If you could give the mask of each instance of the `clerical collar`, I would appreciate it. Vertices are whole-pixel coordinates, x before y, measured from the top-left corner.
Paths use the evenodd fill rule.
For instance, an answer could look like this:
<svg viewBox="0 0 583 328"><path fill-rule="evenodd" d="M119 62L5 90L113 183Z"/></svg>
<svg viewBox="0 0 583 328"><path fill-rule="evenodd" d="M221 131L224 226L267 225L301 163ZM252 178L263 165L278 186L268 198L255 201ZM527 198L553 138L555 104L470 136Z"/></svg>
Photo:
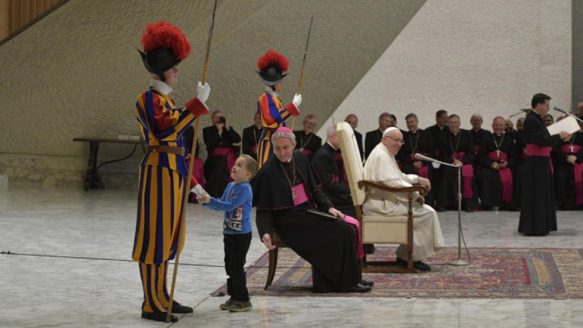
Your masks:
<svg viewBox="0 0 583 328"><path fill-rule="evenodd" d="M154 79L153 78L150 82L150 88L152 88L156 90L165 96L167 96L171 93L173 92L173 88L169 86L169 85L162 81Z"/></svg>
<svg viewBox="0 0 583 328"><path fill-rule="evenodd" d="M278 161L283 164L289 164L291 163L293 159L293 154L288 161L282 161L277 158Z"/></svg>
<svg viewBox="0 0 583 328"><path fill-rule="evenodd" d="M339 150L337 148L332 145L328 140L327 143L327 144L336 151L337 150Z"/></svg>
<svg viewBox="0 0 583 328"><path fill-rule="evenodd" d="M265 86L265 89L268 94L274 97L278 97L279 96L277 92L272 89L271 87L267 86Z"/></svg>

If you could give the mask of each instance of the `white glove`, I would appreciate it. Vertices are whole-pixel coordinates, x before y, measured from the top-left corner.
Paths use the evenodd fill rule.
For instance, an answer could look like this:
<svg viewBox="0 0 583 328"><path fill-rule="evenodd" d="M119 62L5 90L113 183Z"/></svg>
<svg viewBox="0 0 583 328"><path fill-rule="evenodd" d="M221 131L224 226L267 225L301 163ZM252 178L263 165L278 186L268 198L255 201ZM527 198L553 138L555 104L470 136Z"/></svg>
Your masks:
<svg viewBox="0 0 583 328"><path fill-rule="evenodd" d="M292 102L296 108L299 108L302 102L302 98L301 94L295 94L293 98Z"/></svg>
<svg viewBox="0 0 583 328"><path fill-rule="evenodd" d="M193 187L190 191L194 193L197 197L201 197L202 195L206 194L206 192L199 183L197 185Z"/></svg>
<svg viewBox="0 0 583 328"><path fill-rule="evenodd" d="M206 103L207 100L210 94L211 89L208 83L205 83L204 85L199 81L198 80L197 91L197 97L201 102Z"/></svg>

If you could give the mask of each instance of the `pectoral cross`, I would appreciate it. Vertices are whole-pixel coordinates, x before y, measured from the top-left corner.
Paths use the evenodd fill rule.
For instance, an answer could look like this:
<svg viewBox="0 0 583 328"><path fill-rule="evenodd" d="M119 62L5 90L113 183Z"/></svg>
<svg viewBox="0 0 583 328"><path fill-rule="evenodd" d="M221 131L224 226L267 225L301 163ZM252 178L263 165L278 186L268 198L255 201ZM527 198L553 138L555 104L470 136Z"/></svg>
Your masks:
<svg viewBox="0 0 583 328"><path fill-rule="evenodd" d="M574 146L572 145L569 146L571 153L574 153Z"/></svg>
<svg viewBox="0 0 583 328"><path fill-rule="evenodd" d="M297 197L296 193L292 190L292 197L293 201L295 201Z"/></svg>
<svg viewBox="0 0 583 328"><path fill-rule="evenodd" d="M499 159L500 157L500 150L498 149L494 152L496 152L496 155Z"/></svg>

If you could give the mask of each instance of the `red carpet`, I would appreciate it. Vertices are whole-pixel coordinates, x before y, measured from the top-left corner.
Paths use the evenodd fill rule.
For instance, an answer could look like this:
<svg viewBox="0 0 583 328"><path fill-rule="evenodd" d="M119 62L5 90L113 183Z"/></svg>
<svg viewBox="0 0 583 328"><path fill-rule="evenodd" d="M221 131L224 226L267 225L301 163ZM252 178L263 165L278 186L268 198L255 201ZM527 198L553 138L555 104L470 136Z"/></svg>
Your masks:
<svg viewBox="0 0 583 328"><path fill-rule="evenodd" d="M471 260L470 265L461 267L452 266L447 264L457 258L457 248L445 248L426 261L432 268L431 272L412 274L365 274L364 278L376 282L372 292L363 294L314 294L310 292L311 280L311 266L287 247L279 251L278 269L272 285L267 292L263 290L267 275L268 257L266 253L247 269L248 289L252 295L290 296L342 296L365 297L406 297L429 298L496 298L519 299L529 298L564 299L583 299L583 249L537 249L515 248L478 248L470 249ZM368 260L394 258L394 247L377 246L377 252ZM226 287L223 286L211 294L226 293Z"/></svg>

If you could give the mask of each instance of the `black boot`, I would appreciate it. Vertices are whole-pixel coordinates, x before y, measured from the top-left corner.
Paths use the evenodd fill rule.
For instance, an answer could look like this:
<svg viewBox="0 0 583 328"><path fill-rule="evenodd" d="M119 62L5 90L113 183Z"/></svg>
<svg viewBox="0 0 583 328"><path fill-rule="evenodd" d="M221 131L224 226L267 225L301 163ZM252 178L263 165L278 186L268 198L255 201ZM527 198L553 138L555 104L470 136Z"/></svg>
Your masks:
<svg viewBox="0 0 583 328"><path fill-rule="evenodd" d="M141 317L145 319L151 320L155 321L166 322L166 313L160 312L148 312L142 311ZM171 315L170 318L170 322L177 322L178 320L177 316Z"/></svg>
<svg viewBox="0 0 583 328"><path fill-rule="evenodd" d="M188 306L181 305L181 304L173 300L172 313L180 313L178 314L187 313L191 313L193 312L193 308Z"/></svg>

